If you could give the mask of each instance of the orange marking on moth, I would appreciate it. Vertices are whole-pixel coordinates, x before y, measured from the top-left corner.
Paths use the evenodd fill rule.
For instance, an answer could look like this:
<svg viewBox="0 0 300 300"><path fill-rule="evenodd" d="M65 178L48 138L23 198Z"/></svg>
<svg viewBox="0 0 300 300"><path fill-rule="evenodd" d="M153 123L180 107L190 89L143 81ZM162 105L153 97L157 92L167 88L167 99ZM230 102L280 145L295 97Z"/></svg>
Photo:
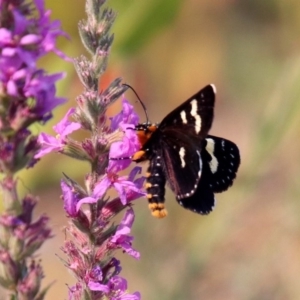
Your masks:
<svg viewBox="0 0 300 300"><path fill-rule="evenodd" d="M147 141L148 141L153 133L157 128L157 126L153 125L150 126L146 129L148 130L138 130L137 132L137 136L139 141L142 147Z"/></svg>
<svg viewBox="0 0 300 300"><path fill-rule="evenodd" d="M166 217L168 213L167 212L163 203L150 203L149 206L150 211L151 209L151 213L154 217L158 218L162 218Z"/></svg>
<svg viewBox="0 0 300 300"><path fill-rule="evenodd" d="M166 217L168 213L166 209L162 209L164 210L156 210L151 213L152 215L153 216L160 219L161 218L162 218Z"/></svg>
<svg viewBox="0 0 300 300"><path fill-rule="evenodd" d="M145 188L148 189L146 188L151 188L152 186L152 184L148 182L145 183Z"/></svg>
<svg viewBox="0 0 300 300"><path fill-rule="evenodd" d="M145 155L145 151L141 150L140 150L136 152L135 152L132 157L132 161L137 161L135 160L143 159L141 158Z"/></svg>

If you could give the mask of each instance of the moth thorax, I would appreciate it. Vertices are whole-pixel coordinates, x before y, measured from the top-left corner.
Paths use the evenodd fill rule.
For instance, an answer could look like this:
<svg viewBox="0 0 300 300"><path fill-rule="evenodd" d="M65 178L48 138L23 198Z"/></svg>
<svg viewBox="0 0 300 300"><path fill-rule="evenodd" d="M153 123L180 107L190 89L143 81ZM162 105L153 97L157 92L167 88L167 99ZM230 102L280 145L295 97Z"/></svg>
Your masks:
<svg viewBox="0 0 300 300"><path fill-rule="evenodd" d="M153 124L140 124L136 126L137 136L139 140L141 146L145 145L145 144L150 138L154 131L156 131L157 127L157 125Z"/></svg>

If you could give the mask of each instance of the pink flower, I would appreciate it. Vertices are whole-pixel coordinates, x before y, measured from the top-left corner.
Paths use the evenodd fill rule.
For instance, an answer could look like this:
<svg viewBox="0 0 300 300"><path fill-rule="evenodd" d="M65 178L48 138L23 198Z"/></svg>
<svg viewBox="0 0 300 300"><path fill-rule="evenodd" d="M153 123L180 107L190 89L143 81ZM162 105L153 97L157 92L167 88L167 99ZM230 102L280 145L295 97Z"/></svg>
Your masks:
<svg viewBox="0 0 300 300"><path fill-rule="evenodd" d="M140 258L140 253L132 248L132 242L134 238L131 236L129 234L134 221L134 212L132 208L131 208L126 211L126 212L121 222L118 226L116 233L112 236L110 240L110 244L114 245L114 247L118 248L122 248L126 253L135 258L138 259Z"/></svg>
<svg viewBox="0 0 300 300"><path fill-rule="evenodd" d="M65 146L67 142L68 136L69 135L73 132L81 128L80 124L76 122L71 122L68 120L69 116L73 114L75 110L76 109L72 108L66 113L65 117L56 125L52 127L57 134L56 138L54 137L45 133L41 133L38 138L38 141L42 148L39 150L35 156L35 158L39 158L51 152L58 152L62 151Z"/></svg>
<svg viewBox="0 0 300 300"><path fill-rule="evenodd" d="M136 186L136 185L133 181L128 179L132 179L132 174L136 174L141 171L141 167L135 167L131 172L129 176L120 176L112 170L107 169L106 174L95 186L92 196L86 197L78 201L77 206L77 211L79 210L82 204L87 203L91 204L92 203L96 203L98 200L103 198L107 190L112 187L116 189L119 195L121 203L125 206L130 200L134 199L133 195L137 197L145 194L140 187Z"/></svg>

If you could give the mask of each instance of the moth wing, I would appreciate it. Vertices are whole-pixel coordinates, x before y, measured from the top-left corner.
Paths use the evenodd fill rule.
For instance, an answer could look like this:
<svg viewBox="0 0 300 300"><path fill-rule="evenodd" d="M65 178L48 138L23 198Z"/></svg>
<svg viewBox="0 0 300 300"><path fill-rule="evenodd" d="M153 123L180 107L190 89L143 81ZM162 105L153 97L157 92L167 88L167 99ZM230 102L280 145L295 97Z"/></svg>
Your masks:
<svg viewBox="0 0 300 300"><path fill-rule="evenodd" d="M222 192L226 190L233 184L233 180L235 179L238 168L240 164L240 156L238 147L232 142L226 139L210 135L205 139L201 153L202 159L208 162L209 169L208 172L210 172L209 176L209 183L214 193ZM207 176L204 173L203 176Z"/></svg>

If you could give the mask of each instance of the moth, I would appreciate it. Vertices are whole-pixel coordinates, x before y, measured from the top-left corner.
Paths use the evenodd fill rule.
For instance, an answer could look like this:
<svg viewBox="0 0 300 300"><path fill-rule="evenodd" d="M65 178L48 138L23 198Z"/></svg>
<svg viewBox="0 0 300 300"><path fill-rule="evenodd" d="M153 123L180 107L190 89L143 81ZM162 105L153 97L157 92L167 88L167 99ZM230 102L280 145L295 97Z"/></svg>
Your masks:
<svg viewBox="0 0 300 300"><path fill-rule="evenodd" d="M202 89L168 114L158 125L149 122L138 124L135 128L141 147L131 158L135 162L149 161L145 184L149 206L153 216L160 218L166 217L167 213L165 206L165 187L167 182L175 196L177 201L181 206L194 212L205 215L210 213L215 205L215 194L225 191L233 184L240 162L239 148L232 142L226 139L208 134L213 122L216 88L212 83Z"/></svg>

